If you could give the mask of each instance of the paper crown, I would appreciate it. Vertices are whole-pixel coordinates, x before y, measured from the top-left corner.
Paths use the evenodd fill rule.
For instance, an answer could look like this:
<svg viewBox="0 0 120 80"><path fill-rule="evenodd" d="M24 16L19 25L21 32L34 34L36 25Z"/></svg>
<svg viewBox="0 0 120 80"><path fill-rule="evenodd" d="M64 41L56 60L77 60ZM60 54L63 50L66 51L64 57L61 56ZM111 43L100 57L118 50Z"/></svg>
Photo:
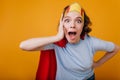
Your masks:
<svg viewBox="0 0 120 80"><path fill-rule="evenodd" d="M66 10L65 13L65 15L69 12L75 11L80 13L84 20L84 11L82 7L80 7L82 6L77 3L74 3L70 5L69 6Z"/></svg>

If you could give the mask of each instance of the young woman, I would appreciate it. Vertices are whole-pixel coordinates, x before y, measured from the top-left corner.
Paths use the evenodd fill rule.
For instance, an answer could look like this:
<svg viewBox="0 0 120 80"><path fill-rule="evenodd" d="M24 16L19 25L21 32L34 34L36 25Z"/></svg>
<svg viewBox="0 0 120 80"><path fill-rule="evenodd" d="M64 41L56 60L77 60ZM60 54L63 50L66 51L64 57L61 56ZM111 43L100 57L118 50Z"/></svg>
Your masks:
<svg viewBox="0 0 120 80"><path fill-rule="evenodd" d="M57 34L58 35L48 37L40 38L34 38L21 42L20 47L21 49L29 51L41 50L45 50L54 49L57 61L57 67L56 80L94 80L95 78L93 69L101 65L107 61L112 57L118 52L119 48L118 46L111 42L105 41L88 35L88 34L91 30L89 27L91 23L89 18L86 14L83 8L77 3L74 3L66 7L65 8L61 17L60 21L59 30ZM99 59L99 60L95 62L93 61L93 57L96 51L100 51L101 50L106 52L104 56ZM63 39L66 40L66 45L63 47L61 47L55 44L57 42Z"/></svg>

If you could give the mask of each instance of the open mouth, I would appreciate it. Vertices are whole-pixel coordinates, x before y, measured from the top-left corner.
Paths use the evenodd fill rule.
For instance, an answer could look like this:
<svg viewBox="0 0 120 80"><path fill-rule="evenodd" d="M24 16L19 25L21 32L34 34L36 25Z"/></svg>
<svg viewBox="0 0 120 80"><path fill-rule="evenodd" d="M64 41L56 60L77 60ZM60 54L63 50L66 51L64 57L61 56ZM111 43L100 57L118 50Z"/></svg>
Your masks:
<svg viewBox="0 0 120 80"><path fill-rule="evenodd" d="M78 33L74 32L68 32L68 35L74 35L74 36Z"/></svg>
<svg viewBox="0 0 120 80"><path fill-rule="evenodd" d="M77 32L73 31L69 31L68 33L70 41L71 40L75 40L76 38Z"/></svg>

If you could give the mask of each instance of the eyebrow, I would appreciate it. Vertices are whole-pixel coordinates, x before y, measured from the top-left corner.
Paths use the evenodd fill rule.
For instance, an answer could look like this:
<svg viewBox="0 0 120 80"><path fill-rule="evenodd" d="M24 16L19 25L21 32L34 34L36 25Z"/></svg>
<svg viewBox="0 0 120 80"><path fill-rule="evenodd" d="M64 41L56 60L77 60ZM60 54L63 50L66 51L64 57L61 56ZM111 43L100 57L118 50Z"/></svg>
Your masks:
<svg viewBox="0 0 120 80"><path fill-rule="evenodd" d="M78 18L82 19L82 17L75 17Z"/></svg>

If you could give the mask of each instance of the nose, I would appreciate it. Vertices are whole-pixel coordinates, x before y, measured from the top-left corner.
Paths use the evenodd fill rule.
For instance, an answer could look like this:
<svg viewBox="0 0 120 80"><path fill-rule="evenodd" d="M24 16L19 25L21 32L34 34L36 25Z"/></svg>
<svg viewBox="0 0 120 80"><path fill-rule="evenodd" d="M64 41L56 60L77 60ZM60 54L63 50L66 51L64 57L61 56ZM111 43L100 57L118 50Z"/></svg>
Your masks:
<svg viewBox="0 0 120 80"><path fill-rule="evenodd" d="M75 28L75 23L73 22L71 22L71 24L70 28Z"/></svg>
<svg viewBox="0 0 120 80"><path fill-rule="evenodd" d="M75 28L75 26L71 26L70 28Z"/></svg>

